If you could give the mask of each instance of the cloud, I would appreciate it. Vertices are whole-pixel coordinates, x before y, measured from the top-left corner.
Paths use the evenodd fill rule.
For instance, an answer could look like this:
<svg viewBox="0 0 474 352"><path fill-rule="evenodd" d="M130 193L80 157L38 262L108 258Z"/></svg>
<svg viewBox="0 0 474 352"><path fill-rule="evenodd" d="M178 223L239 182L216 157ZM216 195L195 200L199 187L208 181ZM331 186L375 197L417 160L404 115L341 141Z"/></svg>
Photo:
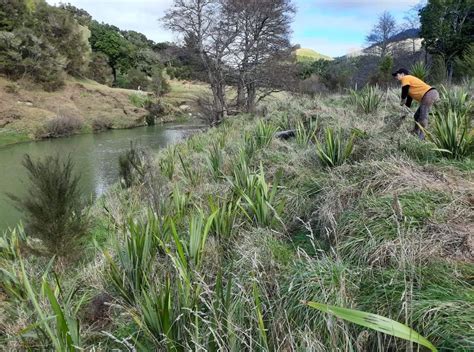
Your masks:
<svg viewBox="0 0 474 352"><path fill-rule="evenodd" d="M77 7L85 10L91 14L93 18L100 22L111 24L125 30L134 30L145 34L148 38L158 42L173 40L173 34L165 29L159 21L164 15L166 10L171 6L173 0L107 0L103 1L87 0L66 0L63 2L68 2ZM47 2L53 5L57 4L62 1L52 0L47 0Z"/></svg>

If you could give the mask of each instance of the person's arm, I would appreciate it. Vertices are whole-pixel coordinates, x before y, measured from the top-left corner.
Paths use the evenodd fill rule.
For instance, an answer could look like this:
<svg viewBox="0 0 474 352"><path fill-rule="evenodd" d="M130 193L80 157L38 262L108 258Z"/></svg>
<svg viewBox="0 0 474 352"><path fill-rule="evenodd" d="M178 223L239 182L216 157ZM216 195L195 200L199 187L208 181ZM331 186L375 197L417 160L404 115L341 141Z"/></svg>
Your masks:
<svg viewBox="0 0 474 352"><path fill-rule="evenodd" d="M412 98L408 95L410 86L409 85L405 85L402 87L401 102L400 104L401 106L406 105L409 107L409 103L411 106Z"/></svg>

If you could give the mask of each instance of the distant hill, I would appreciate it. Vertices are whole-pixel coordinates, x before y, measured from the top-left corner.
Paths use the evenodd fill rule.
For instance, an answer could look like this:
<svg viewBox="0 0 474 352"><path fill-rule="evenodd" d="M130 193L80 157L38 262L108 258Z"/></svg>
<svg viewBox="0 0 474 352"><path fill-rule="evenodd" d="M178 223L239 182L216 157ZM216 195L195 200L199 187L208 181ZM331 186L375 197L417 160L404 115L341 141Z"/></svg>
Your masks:
<svg viewBox="0 0 474 352"><path fill-rule="evenodd" d="M295 51L295 56L296 54L297 61L314 61L322 59L323 60L333 60L333 58L319 53L312 49L304 48L300 48Z"/></svg>
<svg viewBox="0 0 474 352"><path fill-rule="evenodd" d="M392 49L396 48L400 49L404 49L410 51L413 45L413 41L415 41L415 46L416 50L420 50L422 40L419 36L421 30L415 28L404 30L389 38L389 48ZM364 55L369 55L373 54L377 55L378 46L375 44L360 50L354 51L344 56L347 57L354 57Z"/></svg>

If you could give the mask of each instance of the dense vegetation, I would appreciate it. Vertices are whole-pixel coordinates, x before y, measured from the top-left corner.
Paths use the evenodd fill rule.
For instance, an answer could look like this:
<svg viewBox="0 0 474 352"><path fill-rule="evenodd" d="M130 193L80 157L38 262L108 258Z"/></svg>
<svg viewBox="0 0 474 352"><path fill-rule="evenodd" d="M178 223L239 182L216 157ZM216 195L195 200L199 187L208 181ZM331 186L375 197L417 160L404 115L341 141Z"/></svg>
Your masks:
<svg viewBox="0 0 474 352"><path fill-rule="evenodd" d="M123 182L98 201L89 212L94 221L79 245L75 244L55 258L34 256L32 251L40 244L20 229L5 235L1 241L3 342L8 350L39 349L74 350L80 348L102 350L195 350L381 350L406 351L412 343L360 327L308 307L303 302L312 301L379 314L411 326L441 350L467 351L474 349L472 327L474 323L472 287L472 177L473 165L472 102L466 98L466 89L458 88L444 95L437 113L451 123L455 114L466 121L455 128L454 134L466 144L466 155L448 153L444 150L457 150L457 144L438 146L407 135L408 126L397 112L396 99L385 99L368 113L363 112L370 99L359 97L361 109L355 108L353 95L334 95L312 99L293 96L274 98L265 103L265 116L243 115L226 120L222 125L164 150L155 157L135 146L120 160ZM286 141L274 138L275 131L295 128L295 138ZM383 95L379 90L357 93L361 95ZM449 133L452 129L439 126L441 133Z"/></svg>
<svg viewBox="0 0 474 352"><path fill-rule="evenodd" d="M210 84L212 98L200 97L202 112L214 126L154 155L135 144L116 161L121 175L115 186L93 204L86 205L78 188L78 173L71 160L56 156L37 161L26 156L24 163L31 177L27 195L13 198L25 215L25 223L0 235L0 343L6 351L39 350L74 351L86 350L171 351L410 351L435 346L442 351L474 351L473 181L474 153L471 46L450 52L431 47L430 62L419 62L421 51L396 56L388 42L374 41L383 54L341 58L332 61L306 60L291 63L288 38L292 1L177 1L164 20L175 31L186 21L193 21L189 8L205 15L209 37L200 38L184 28L186 47L153 43L143 35L94 21L86 11L67 5L53 8L41 0L0 1L0 51L3 73L13 78L29 77L50 90L60 87L65 74L91 77L105 84L152 90L158 95L165 89L161 73L164 66L173 77L200 78ZM456 86L439 86L441 101L435 106L424 142L407 132L414 124L399 105L399 89L390 88L391 71L400 62L410 63L412 74L435 81L437 71L464 82ZM251 25L243 32L226 31L228 27L261 20L263 14L279 25L273 36L257 36L265 45L242 45L255 34ZM456 2L430 1L424 11L424 28L443 8L451 17ZM265 75L283 62L289 69L285 87ZM150 96L136 93L127 97L138 108L151 106ZM226 59L245 55L232 76ZM398 324L399 336L386 327L395 325L389 319L411 327L428 340ZM48 131L62 130L63 120L51 120ZM447 25L430 36L451 31ZM450 35L472 35L469 25L465 31ZM66 41L78 44L58 49Z"/></svg>
<svg viewBox="0 0 474 352"><path fill-rule="evenodd" d="M50 6L43 0L2 0L0 4L0 72L14 79L29 78L39 83L47 90L56 90L64 84L65 73L76 77L88 77L101 83L121 87L152 91L159 95L168 89L162 74L163 64L158 53L159 46L139 32L122 30L117 27L95 21L86 11L70 5Z"/></svg>

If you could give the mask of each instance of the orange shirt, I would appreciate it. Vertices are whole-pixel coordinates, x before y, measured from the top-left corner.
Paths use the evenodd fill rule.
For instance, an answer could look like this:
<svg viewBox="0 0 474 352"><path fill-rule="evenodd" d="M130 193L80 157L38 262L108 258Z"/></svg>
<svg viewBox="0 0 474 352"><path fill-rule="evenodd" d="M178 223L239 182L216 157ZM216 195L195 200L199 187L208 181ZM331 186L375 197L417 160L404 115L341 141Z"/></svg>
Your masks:
<svg viewBox="0 0 474 352"><path fill-rule="evenodd" d="M401 83L402 87L408 85L410 86L409 90L408 95L419 102L421 101L425 93L432 88L432 87L428 85L424 82L418 78L411 75L406 75L401 79Z"/></svg>

